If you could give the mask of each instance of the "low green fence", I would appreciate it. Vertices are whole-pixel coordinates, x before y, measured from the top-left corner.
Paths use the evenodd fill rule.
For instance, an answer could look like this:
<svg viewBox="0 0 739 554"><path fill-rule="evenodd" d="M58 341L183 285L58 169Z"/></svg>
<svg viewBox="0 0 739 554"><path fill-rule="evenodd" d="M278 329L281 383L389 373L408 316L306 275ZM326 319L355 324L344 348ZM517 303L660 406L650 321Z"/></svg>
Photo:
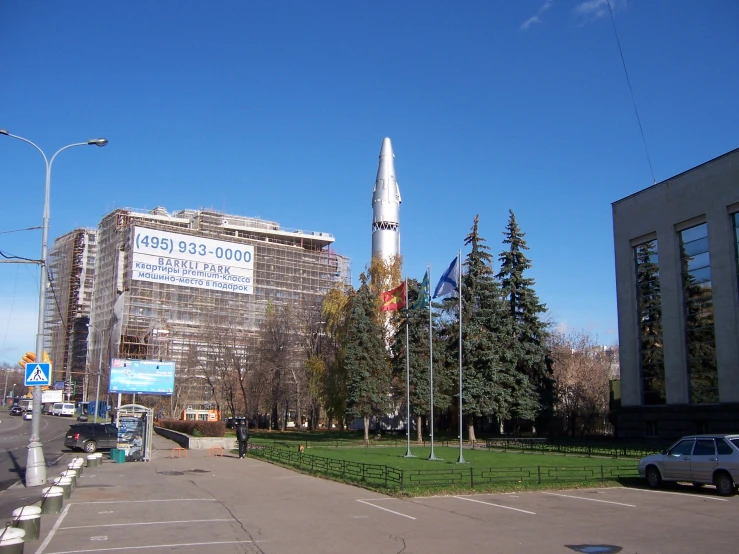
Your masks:
<svg viewBox="0 0 739 554"><path fill-rule="evenodd" d="M478 441L472 446L468 441L464 444L472 448L527 453L545 453L591 457L592 456L614 458L639 459L650 454L658 452L661 448L645 446L614 446L601 443L582 443L563 441L554 442L546 438L495 438ZM407 444L405 439L392 438L372 439L366 443L361 440L314 441L305 440L297 441L285 441L263 437L259 437L251 442L285 448L293 448L297 442L302 444L307 448L348 448L403 447ZM458 447L459 440L436 440L435 447ZM429 442L425 439L421 446L429 446ZM412 441L413 446L419 443Z"/></svg>
<svg viewBox="0 0 739 554"><path fill-rule="evenodd" d="M488 449L517 452L535 452L567 455L569 454L589 457L593 456L615 458L641 458L658 451L658 449L649 448L619 447L600 444L551 443L544 439L487 439L484 446Z"/></svg>
<svg viewBox="0 0 739 554"><path fill-rule="evenodd" d="M499 483L534 483L538 484L558 482L594 482L638 477L636 465L571 467L535 466L491 468L468 467L428 470L404 470L385 465L372 464L322 457L271 446L250 445L249 455L315 473L333 476L360 483L365 483L384 488L401 490L425 487L429 488L450 486L469 487Z"/></svg>

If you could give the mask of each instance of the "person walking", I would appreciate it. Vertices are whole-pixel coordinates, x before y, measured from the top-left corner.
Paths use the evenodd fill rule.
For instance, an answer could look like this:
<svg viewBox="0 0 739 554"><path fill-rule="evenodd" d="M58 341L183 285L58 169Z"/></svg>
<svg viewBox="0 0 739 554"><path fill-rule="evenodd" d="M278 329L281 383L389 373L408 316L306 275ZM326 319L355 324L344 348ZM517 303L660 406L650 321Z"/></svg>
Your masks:
<svg viewBox="0 0 739 554"><path fill-rule="evenodd" d="M237 425L236 430L236 437L238 442L239 450L239 458L245 458L249 437L248 423L245 421L241 421L239 425Z"/></svg>

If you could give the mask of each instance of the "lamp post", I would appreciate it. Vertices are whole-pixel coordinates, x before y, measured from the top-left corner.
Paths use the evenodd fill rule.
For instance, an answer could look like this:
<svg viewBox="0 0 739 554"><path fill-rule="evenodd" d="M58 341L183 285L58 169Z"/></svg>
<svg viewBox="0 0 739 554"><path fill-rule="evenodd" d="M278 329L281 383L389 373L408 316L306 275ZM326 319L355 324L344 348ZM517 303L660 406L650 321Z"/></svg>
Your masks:
<svg viewBox="0 0 739 554"><path fill-rule="evenodd" d="M95 328L92 325L88 324L88 329L92 329L95 334L96 339L95 342L95 346L96 350L99 346L99 352L97 366L97 378L95 400L95 409L94 422L97 423L99 410L98 402L99 400L99 392L102 361L103 347L102 341L98 347L98 342L97 338L102 336L103 330Z"/></svg>
<svg viewBox="0 0 739 554"><path fill-rule="evenodd" d="M4 391L3 395L2 406L5 407L7 402L7 390L8 372L9 368L5 367L5 380Z"/></svg>
<svg viewBox="0 0 739 554"><path fill-rule="evenodd" d="M107 145L108 140L104 138L95 139L84 142L69 144L56 151L49 160L41 148L31 141L22 137L14 135L4 129L0 129L0 135L5 135L25 142L37 149L44 159L46 167L45 194L43 216L42 239L42 246L40 264L41 268L40 275L39 307L36 342L36 360L40 362L43 358L44 342L44 323L45 301L47 282L47 270L46 266L49 223L50 178L53 161L60 152L76 146L93 145L100 147ZM33 393L32 416L32 428L29 442L25 478L25 483L27 487L46 484L46 466L40 438L40 424L41 386L34 386Z"/></svg>

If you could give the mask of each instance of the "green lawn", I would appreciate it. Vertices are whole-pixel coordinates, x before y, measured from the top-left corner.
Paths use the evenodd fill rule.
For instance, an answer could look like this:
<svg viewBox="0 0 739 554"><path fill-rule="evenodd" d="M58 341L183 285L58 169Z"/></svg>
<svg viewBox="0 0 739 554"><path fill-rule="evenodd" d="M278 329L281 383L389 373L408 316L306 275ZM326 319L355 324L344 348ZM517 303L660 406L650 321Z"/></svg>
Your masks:
<svg viewBox="0 0 739 554"><path fill-rule="evenodd" d="M438 461L429 461L430 447L411 446L411 450L415 457L405 458L406 447L381 446L377 447L351 446L345 448L313 446L300 453L296 442L262 440L254 440L254 446L264 444L265 448L250 450L250 457L260 458L307 473L344 482L348 482L390 494L415 495L512 490L532 490L549 488L607 486L617 485L637 476L635 460L631 460L552 454L509 453L465 448L463 454L466 463L458 464L459 448L437 446L434 451Z"/></svg>
<svg viewBox="0 0 739 554"><path fill-rule="evenodd" d="M414 458L405 458L406 447L371 447L333 448L311 447L305 450L305 454L360 463L386 465L399 469L416 470L433 470L461 467L457 462L459 455L459 448L445 447L434 447L435 457L443 459L439 461L429 461L430 447L410 447ZM481 450L473 450L465 448L463 454L466 463L463 467L485 468L490 467L524 467L547 466L556 467L623 466L636 465L635 461L604 458L594 458L548 454L532 454L510 453Z"/></svg>

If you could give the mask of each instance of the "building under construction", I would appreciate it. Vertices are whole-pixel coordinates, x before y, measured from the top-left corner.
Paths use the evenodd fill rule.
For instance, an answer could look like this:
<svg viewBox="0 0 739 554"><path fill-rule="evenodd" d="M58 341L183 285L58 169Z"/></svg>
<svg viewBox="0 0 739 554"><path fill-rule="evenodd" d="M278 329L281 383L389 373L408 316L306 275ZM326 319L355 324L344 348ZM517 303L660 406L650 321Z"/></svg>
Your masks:
<svg viewBox="0 0 739 554"><path fill-rule="evenodd" d="M45 326L45 350L49 352L54 370L53 377L55 381L66 381L74 384L68 389L70 396L74 395L81 400L84 393L84 387L87 369L88 326L92 301L96 252L96 231L91 229L76 229L56 239L49 253L47 261L49 285L46 291Z"/></svg>
<svg viewBox="0 0 739 554"><path fill-rule="evenodd" d="M191 367L193 350L215 326L229 327L256 334L263 320L268 305L317 300L338 283L351 284L349 260L330 249L335 237L325 233L283 228L275 222L202 210L183 210L169 214L163 207L147 212L119 208L103 217L97 232L97 252L88 355L92 375L101 367L105 386L108 361L112 358L170 360L175 362L177 377L192 377L198 370ZM205 400L206 394L199 398L194 394L192 400Z"/></svg>

